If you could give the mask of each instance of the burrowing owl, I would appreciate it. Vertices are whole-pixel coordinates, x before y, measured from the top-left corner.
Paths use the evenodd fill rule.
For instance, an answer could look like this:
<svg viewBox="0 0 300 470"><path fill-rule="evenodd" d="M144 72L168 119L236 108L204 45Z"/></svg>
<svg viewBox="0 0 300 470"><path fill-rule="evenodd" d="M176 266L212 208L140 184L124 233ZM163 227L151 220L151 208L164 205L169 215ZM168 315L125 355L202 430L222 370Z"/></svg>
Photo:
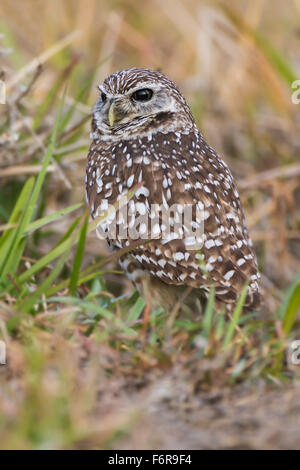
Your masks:
<svg viewBox="0 0 300 470"><path fill-rule="evenodd" d="M110 75L99 88L100 96L94 108L91 137L92 143L89 150L86 177L87 199L94 219L112 207L116 208L127 193L127 204L115 213L111 212L101 226L111 246L115 249L127 248L137 239L132 250L120 258L120 264L144 296L149 298L153 305L170 306L185 289L193 297L205 298L213 285L217 301L230 306L235 304L244 285L248 282L248 292L245 305L254 309L259 305L258 271L256 259L248 233L239 195L227 165L205 141L197 127L187 103L174 82L158 71L139 68L131 68ZM192 218L189 227L180 218L187 208L192 208ZM171 213L169 208L177 208Z"/></svg>

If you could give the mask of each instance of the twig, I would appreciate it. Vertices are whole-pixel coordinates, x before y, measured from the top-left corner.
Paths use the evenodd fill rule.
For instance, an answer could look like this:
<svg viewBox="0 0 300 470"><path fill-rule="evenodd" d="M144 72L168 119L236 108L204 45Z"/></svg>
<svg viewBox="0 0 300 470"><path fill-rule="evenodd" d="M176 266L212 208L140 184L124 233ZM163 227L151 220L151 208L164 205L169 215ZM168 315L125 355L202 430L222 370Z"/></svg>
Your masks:
<svg viewBox="0 0 300 470"><path fill-rule="evenodd" d="M41 169L42 169L42 165L19 165L15 166L11 166L3 169L0 169L0 178L11 176L26 174L35 174L40 173ZM50 164L47 168L47 172L54 172L55 170L55 166Z"/></svg>
<svg viewBox="0 0 300 470"><path fill-rule="evenodd" d="M272 182L272 180L279 178L291 178L300 175L300 165L298 162L297 164L285 166L278 167L259 173L255 174L251 177L240 180L238 183L239 188L243 189L252 188Z"/></svg>
<svg viewBox="0 0 300 470"><path fill-rule="evenodd" d="M21 92L19 96L15 99L14 104L14 105L19 106L19 105L21 101L31 90L34 84L37 80L41 73L43 68L41 64L39 64L34 74L25 90Z"/></svg>
<svg viewBox="0 0 300 470"><path fill-rule="evenodd" d="M21 290L17 284L14 278L8 273L6 274L10 282L12 283L16 290L20 292Z"/></svg>
<svg viewBox="0 0 300 470"><path fill-rule="evenodd" d="M71 134L75 130L79 128L86 122L91 119L92 115L91 113L90 113L83 118L72 126L72 127L67 130L60 135L57 140L60 141Z"/></svg>

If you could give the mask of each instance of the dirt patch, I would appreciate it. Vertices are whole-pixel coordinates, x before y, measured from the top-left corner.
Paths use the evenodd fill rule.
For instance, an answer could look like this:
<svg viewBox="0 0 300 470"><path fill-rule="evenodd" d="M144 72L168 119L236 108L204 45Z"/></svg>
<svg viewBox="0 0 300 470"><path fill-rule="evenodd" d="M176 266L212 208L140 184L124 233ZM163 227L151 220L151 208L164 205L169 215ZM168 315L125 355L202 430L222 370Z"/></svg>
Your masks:
<svg viewBox="0 0 300 470"><path fill-rule="evenodd" d="M102 416L115 410L123 410L124 415L132 424L122 437L116 439L113 448L118 449L255 449L300 449L300 395L298 386L278 387L268 386L262 381L253 385L238 385L234 387L202 389L196 381L183 370L175 367L172 371L159 376L155 374L146 381L140 380L134 384L126 382L120 390L120 382L110 383L110 390L101 396L101 402L97 414Z"/></svg>

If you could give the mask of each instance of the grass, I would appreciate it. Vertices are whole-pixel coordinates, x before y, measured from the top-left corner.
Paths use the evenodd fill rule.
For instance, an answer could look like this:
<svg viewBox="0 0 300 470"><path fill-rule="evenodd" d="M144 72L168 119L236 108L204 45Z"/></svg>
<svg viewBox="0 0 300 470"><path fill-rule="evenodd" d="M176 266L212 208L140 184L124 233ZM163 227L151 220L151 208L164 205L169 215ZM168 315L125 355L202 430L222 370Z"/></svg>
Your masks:
<svg viewBox="0 0 300 470"><path fill-rule="evenodd" d="M117 265L117 255L109 255L94 234L95 222L89 222L87 210L83 202L84 159L89 145L87 124L95 92L93 86L98 72L113 65L114 51L102 55L108 58L86 72L82 70L78 57L69 49L57 51L49 71L37 70L22 78L26 85L21 89L15 84L0 117L1 157L6 158L1 168L10 168L10 175L3 178L0 189L1 236L0 241L0 338L7 344L7 366L0 369L0 448L113 448L132 436L129 446L135 447L136 431L143 420L142 408L118 402L115 410L108 409L115 389L124 390L126 396L142 382L145 387L152 376L174 371L179 366L192 375L205 364L201 385L210 389L228 387L234 391L241 383L249 387L262 381L269 386L286 387L297 380L300 371L286 361L288 344L299 337L300 278L291 254L299 232L299 215L289 204L296 201L299 178L274 178L258 186L250 184L246 177L269 169L295 163L294 130L289 124L294 112L285 95L289 81L296 76L290 63L256 26L245 24L239 11L215 7L235 28L236 42L229 47L240 47L255 58L258 75L265 80L269 88L264 104L275 119L282 119L282 141L276 141L271 124L257 130L261 112L260 103L265 83L259 88L253 76L237 103L233 87L227 96L221 83L219 92L226 110L214 110L209 95L201 94L201 110L198 97L199 91L184 85L198 119L218 129L225 155L246 189L242 195L264 277L268 279L266 291L267 315L241 314L246 291L244 290L230 319L215 311L213 289L202 317L183 310L169 317L162 307L150 313L144 300L128 285ZM26 66L26 50L19 46L8 21L5 27L5 47L14 47L11 62L7 58L7 68L13 78L15 69ZM137 16L124 20L123 28L127 31L125 50L135 34L143 34L143 27L138 21L140 8L132 6ZM177 72L174 63L170 68L180 81L183 75L193 75L200 53L192 47L189 58L181 55L185 73ZM191 19L190 29L178 41L178 52L192 41L193 23ZM280 253L274 262L274 239L269 239L275 226ZM168 25L165 47L179 33ZM43 77L48 84L41 97L36 93ZM148 27L157 28L160 24L149 12ZM240 140L234 140L231 128L244 143L241 151ZM214 36L217 43L223 38L219 29ZM143 59L143 50L135 60L138 65ZM246 71L242 62L237 70L242 74ZM174 15L181 10L178 6L168 15ZM224 115L229 129L223 129ZM216 56L212 67L219 67ZM15 131L19 135L15 142L12 137ZM25 171L29 164L30 176ZM285 262L285 273L280 275Z"/></svg>

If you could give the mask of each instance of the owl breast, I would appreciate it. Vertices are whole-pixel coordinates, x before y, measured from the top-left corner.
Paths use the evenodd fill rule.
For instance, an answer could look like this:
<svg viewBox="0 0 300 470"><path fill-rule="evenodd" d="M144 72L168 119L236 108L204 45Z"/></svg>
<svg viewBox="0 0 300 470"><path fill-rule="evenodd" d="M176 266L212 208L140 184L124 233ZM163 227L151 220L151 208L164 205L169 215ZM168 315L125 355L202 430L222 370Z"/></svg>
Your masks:
<svg viewBox="0 0 300 470"><path fill-rule="evenodd" d="M136 244L128 255L121 258L121 264L131 280L138 283L145 277L164 286L184 286L200 290L205 296L214 285L217 300L231 304L236 302L245 284L249 283L246 304L254 309L259 302L257 262L248 233L239 195L228 167L205 141L195 126L186 132L148 132L140 137L112 142L102 140L95 134L89 151L86 182L87 197L93 218L99 217L108 211L108 215L98 229L116 250ZM185 217L189 213L188 224Z"/></svg>

